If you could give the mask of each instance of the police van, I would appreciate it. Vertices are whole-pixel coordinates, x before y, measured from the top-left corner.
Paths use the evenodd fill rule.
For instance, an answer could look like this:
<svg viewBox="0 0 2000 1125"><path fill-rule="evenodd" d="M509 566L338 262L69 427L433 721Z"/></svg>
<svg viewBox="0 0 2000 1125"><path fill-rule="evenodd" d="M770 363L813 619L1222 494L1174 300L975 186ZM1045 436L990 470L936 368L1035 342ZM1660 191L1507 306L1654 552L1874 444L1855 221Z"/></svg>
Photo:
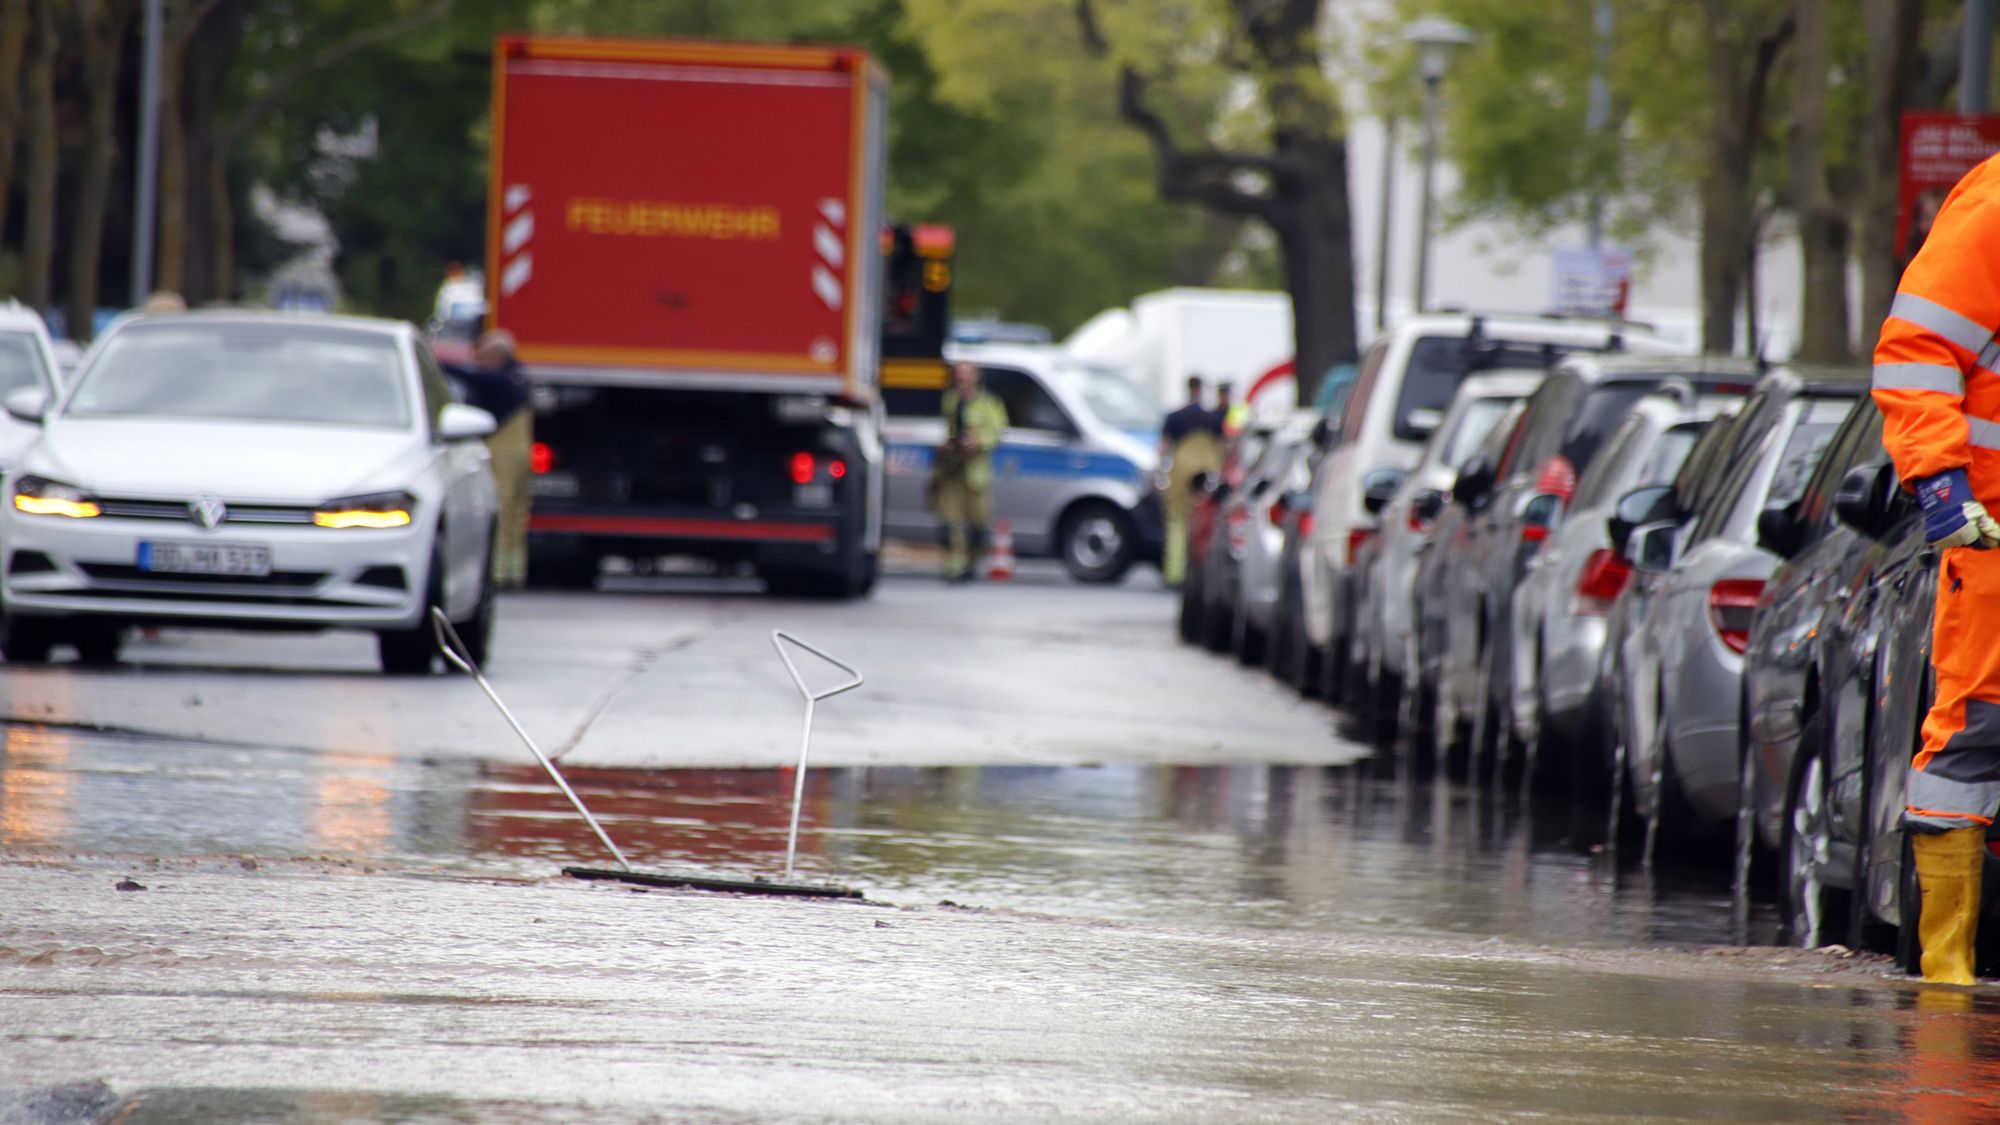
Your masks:
<svg viewBox="0 0 2000 1125"><path fill-rule="evenodd" d="M946 361L966 360L979 365L985 388L1003 403L1009 422L993 460L992 512L995 523L1007 521L1017 555L1058 558L1074 579L1094 583L1117 582L1135 562L1158 562L1163 536L1161 513L1153 488L1163 411L1150 394L1118 370L1069 357L1055 347L1012 344L965 344L946 349ZM886 534L893 538L930 543L940 541L940 523L926 505L926 487L937 448L945 439L941 379L897 380L885 369L887 470Z"/></svg>

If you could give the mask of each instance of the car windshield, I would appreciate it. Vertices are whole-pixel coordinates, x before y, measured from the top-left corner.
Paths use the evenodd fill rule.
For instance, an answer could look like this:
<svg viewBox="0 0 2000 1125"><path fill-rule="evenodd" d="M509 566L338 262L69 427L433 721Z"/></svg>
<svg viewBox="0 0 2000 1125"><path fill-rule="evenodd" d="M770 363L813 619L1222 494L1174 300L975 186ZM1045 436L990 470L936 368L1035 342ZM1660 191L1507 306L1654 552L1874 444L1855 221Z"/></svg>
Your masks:
<svg viewBox="0 0 2000 1125"><path fill-rule="evenodd" d="M1504 369L1544 370L1563 349L1527 343L1458 336L1426 336L1413 341L1405 375L1398 398L1394 424L1395 437L1419 442L1425 436L1414 418L1420 411L1446 412L1459 386L1471 372Z"/></svg>
<svg viewBox="0 0 2000 1125"><path fill-rule="evenodd" d="M1113 369L1081 364L1062 363L1054 365L1055 377L1064 387L1083 400L1088 409L1107 426L1121 431L1150 432L1160 430L1165 413L1160 405L1140 386Z"/></svg>
<svg viewBox="0 0 2000 1125"><path fill-rule="evenodd" d="M50 386L52 373L47 372L44 357L36 338L28 332L0 331L0 396L27 387L45 388Z"/></svg>
<svg viewBox="0 0 2000 1125"><path fill-rule="evenodd" d="M406 375L395 343L390 337L355 332L284 330L189 324L119 333L88 367L64 411L69 416L292 423L384 429L407 428L411 418Z"/></svg>
<svg viewBox="0 0 2000 1125"><path fill-rule="evenodd" d="M1441 457L1444 466L1454 469L1461 468L1490 433L1496 424L1518 400L1506 397L1483 397L1469 402L1446 441Z"/></svg>

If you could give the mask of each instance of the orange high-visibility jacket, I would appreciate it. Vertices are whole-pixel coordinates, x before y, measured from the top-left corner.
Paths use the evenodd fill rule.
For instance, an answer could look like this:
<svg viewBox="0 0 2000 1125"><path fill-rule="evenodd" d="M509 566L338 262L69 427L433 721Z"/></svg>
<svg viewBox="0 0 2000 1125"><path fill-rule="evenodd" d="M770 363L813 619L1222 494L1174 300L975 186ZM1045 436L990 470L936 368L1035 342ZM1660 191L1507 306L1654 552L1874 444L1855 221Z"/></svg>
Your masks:
<svg viewBox="0 0 2000 1125"><path fill-rule="evenodd" d="M1904 273L1874 353L1873 396L1885 416L1884 444L1904 481L1913 481L1955 468L1966 468L1974 497L2000 513L2000 345L1994 341L2000 325L2000 157L1993 157L1971 170L1946 198L1923 245Z"/></svg>

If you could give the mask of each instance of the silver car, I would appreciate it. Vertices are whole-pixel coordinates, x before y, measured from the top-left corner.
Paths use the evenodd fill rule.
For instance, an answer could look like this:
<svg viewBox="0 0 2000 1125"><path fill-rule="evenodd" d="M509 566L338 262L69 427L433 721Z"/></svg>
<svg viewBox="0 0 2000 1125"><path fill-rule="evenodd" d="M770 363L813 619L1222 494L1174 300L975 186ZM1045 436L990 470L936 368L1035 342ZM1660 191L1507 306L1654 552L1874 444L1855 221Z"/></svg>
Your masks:
<svg viewBox="0 0 2000 1125"><path fill-rule="evenodd" d="M1804 376L1782 370L1764 378L1732 431L1733 454L1718 486L1691 519L1638 526L1629 533L1627 556L1634 566L1658 576L1643 616L1624 636L1620 663L1627 775L1639 814L1674 832L1699 833L1733 820L1737 812L1742 740L1742 676L1751 620L1779 558L1758 544L1757 521L1765 508L1795 502L1856 397L1867 390L1866 370Z"/></svg>
<svg viewBox="0 0 2000 1125"><path fill-rule="evenodd" d="M1491 371L1470 376L1461 382L1437 429L1432 433L1415 468L1406 475L1393 470L1363 487L1372 493L1367 502L1378 521L1378 529L1356 555L1357 659L1382 735L1392 734L1397 705L1411 668L1415 641L1415 586L1418 563L1436 517L1447 501L1458 471L1499 422L1546 377L1545 369Z"/></svg>
<svg viewBox="0 0 2000 1125"><path fill-rule="evenodd" d="M1279 566L1285 545L1284 517L1288 506L1299 501L1310 484L1311 436L1316 416L1306 415L1289 419L1277 431L1246 475L1240 490L1225 503L1211 546L1210 574L1221 578L1221 597L1233 599L1231 648L1245 664L1261 664L1274 625L1279 591Z"/></svg>
<svg viewBox="0 0 2000 1125"><path fill-rule="evenodd" d="M994 522L1006 521L1016 553L1024 557L1059 557L1072 576L1084 582L1116 582L1133 563L1157 558L1163 529L1152 488L1164 411L1141 387L1114 369L1076 361L1052 347L997 344L953 347L946 358L978 363L986 389L1002 401L1009 423L994 457L992 504ZM940 525L924 501L931 460L946 434L937 391L891 391L884 436L889 450L885 532L893 538L934 543Z"/></svg>
<svg viewBox="0 0 2000 1125"><path fill-rule="evenodd" d="M1528 749L1530 763L1555 766L1602 726L1594 708L1607 611L1630 577L1630 564L1611 547L1607 523L1619 498L1637 487L1671 482L1710 419L1742 402L1739 396L1695 395L1688 387L1677 387L1647 397L1636 404L1577 483L1571 508L1531 561L1513 599L1512 713L1516 735Z"/></svg>

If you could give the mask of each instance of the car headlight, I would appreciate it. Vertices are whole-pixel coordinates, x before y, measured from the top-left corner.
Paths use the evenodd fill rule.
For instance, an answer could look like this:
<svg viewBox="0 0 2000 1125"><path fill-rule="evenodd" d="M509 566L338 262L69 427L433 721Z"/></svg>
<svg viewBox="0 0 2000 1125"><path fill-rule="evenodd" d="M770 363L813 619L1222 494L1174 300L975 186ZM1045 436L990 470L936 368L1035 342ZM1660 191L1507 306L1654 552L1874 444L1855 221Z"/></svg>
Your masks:
<svg viewBox="0 0 2000 1125"><path fill-rule="evenodd" d="M312 519L315 525L328 528L370 528L377 529L401 527L411 523L415 500L407 492L385 492L331 500L315 509Z"/></svg>
<svg viewBox="0 0 2000 1125"><path fill-rule="evenodd" d="M33 475L20 477L14 486L13 505L17 510L27 514L81 518L101 516L101 509L94 497L79 488Z"/></svg>

